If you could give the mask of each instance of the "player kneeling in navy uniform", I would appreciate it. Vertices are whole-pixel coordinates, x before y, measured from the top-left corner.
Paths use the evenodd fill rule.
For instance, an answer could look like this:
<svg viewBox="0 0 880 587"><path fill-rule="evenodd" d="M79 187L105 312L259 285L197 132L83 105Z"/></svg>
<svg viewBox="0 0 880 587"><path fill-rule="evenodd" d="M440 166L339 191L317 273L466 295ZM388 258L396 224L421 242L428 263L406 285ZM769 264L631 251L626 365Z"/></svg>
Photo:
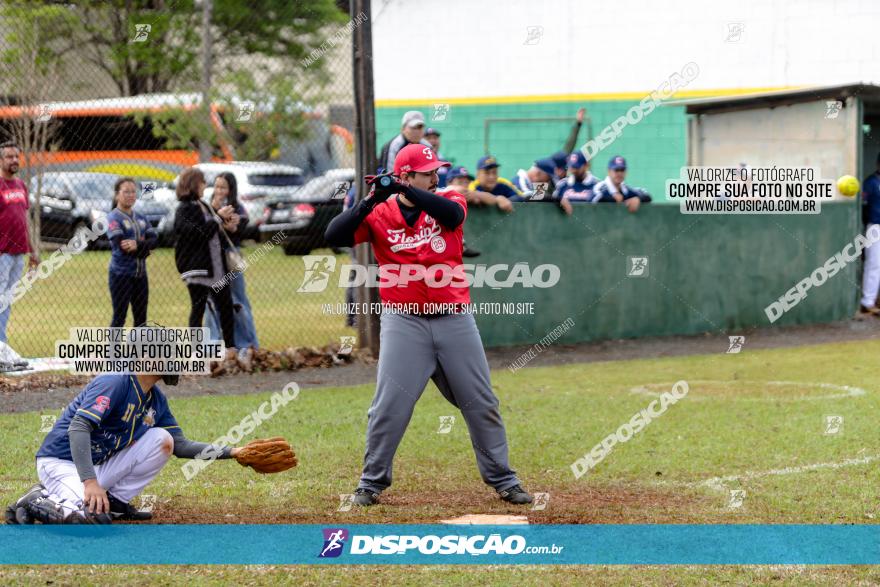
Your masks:
<svg viewBox="0 0 880 587"><path fill-rule="evenodd" d="M130 504L163 468L172 454L179 458L194 458L207 448L208 444L187 440L168 406L167 399L157 384L160 379L168 385L177 385L178 375L138 375L123 373L96 376L63 412L36 454L36 466L40 482L6 510L6 521L10 524L32 524L37 521L47 524L107 524L114 520L145 520L152 518L152 513L139 511ZM218 459L233 458L240 449L213 447Z"/></svg>

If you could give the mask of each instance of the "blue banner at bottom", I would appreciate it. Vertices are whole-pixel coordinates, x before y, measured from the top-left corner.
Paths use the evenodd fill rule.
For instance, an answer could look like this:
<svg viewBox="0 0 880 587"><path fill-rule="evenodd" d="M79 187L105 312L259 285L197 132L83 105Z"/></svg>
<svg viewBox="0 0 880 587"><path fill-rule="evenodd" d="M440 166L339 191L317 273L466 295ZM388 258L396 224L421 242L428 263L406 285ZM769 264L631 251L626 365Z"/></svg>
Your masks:
<svg viewBox="0 0 880 587"><path fill-rule="evenodd" d="M539 564L602 564L625 565L658 564L752 564L880 564L880 526L870 525L522 525L518 526L450 525L375 525L160 525L66 526L0 526L0 564Z"/></svg>

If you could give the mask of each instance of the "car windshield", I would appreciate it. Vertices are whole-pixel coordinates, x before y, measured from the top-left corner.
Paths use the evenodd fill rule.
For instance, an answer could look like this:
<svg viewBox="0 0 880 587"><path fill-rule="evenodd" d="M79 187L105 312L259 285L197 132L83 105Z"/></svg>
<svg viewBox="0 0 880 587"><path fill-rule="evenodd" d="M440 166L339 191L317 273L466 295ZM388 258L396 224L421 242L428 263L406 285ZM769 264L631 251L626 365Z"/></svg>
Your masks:
<svg viewBox="0 0 880 587"><path fill-rule="evenodd" d="M117 178L113 176L72 175L70 179L73 189L73 193L74 197L93 199L106 199L109 201L113 196L113 190L114 184Z"/></svg>
<svg viewBox="0 0 880 587"><path fill-rule="evenodd" d="M64 194L65 190L64 182L57 176L53 175L43 175L41 184L40 184L42 195L59 196ZM30 186L30 192L33 194L38 191L38 176L31 177Z"/></svg>
<svg viewBox="0 0 880 587"><path fill-rule="evenodd" d="M324 192L329 191L333 183L330 179L324 176L311 179L304 187L302 191L306 194L315 196L319 195L323 195Z"/></svg>
<svg viewBox="0 0 880 587"><path fill-rule="evenodd" d="M341 190L343 196L352 185L352 178L346 175L332 176L323 175L312 179L303 187L301 192L304 196L312 198L331 198L338 195Z"/></svg>
<svg viewBox="0 0 880 587"><path fill-rule="evenodd" d="M291 173L253 173L248 175L248 183L254 186L284 187L301 186L305 183L302 175Z"/></svg>

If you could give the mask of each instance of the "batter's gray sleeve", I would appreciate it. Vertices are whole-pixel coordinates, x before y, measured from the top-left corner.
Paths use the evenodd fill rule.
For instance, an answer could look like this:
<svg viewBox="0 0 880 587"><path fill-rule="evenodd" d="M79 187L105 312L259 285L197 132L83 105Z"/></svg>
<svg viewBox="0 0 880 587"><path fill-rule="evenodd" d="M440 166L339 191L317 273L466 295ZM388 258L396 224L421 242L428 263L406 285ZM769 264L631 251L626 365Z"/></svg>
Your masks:
<svg viewBox="0 0 880 587"><path fill-rule="evenodd" d="M68 428L68 436L72 459L81 481L97 478L92 460L91 449L91 433L95 427L93 423L81 416L75 414Z"/></svg>
<svg viewBox="0 0 880 587"><path fill-rule="evenodd" d="M174 456L178 458L186 458L193 459L211 447L210 454L216 453L218 459L230 459L232 447L221 448L217 446L206 443L190 440L186 438L181 429L175 428L169 431L174 441Z"/></svg>

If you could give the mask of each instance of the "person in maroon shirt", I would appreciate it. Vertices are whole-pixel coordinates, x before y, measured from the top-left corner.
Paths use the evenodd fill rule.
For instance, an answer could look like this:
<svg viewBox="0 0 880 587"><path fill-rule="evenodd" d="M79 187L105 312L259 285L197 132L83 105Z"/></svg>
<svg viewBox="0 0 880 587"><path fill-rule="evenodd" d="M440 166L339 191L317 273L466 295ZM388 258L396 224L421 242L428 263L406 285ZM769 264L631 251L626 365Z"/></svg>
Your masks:
<svg viewBox="0 0 880 587"><path fill-rule="evenodd" d="M13 142L0 144L0 342L7 343L6 329L14 289L22 274L25 255L29 255L29 267L39 266L39 255L30 243L27 214L29 205L27 188L24 182L15 176L19 169L19 149Z"/></svg>

